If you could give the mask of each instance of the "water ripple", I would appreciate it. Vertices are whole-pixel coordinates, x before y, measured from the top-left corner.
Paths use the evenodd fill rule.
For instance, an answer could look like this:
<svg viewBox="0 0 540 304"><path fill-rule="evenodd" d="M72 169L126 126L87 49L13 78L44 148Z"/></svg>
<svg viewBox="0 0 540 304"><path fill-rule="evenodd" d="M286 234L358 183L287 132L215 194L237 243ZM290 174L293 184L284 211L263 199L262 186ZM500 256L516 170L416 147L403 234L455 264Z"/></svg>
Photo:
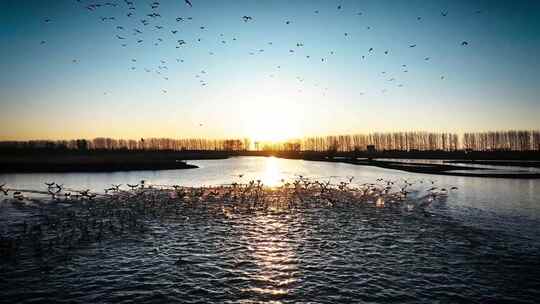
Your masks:
<svg viewBox="0 0 540 304"><path fill-rule="evenodd" d="M147 232L129 234L95 243L83 244L74 249L66 260L50 262L52 269L40 269L40 258L27 258L16 264L2 263L0 280L1 302L8 303L64 302L77 303L99 302L116 303L155 303L170 302L203 303L214 302L247 303L257 302L278 303L314 302L321 303L369 302L376 303L476 303L497 302L535 303L540 295L540 254L538 243L471 226L466 223L441 215L404 214L395 210L370 207L349 206L332 208L301 208L285 213L260 212L248 215L238 214L226 219L217 217L215 213L193 210L185 217L149 223Z"/></svg>

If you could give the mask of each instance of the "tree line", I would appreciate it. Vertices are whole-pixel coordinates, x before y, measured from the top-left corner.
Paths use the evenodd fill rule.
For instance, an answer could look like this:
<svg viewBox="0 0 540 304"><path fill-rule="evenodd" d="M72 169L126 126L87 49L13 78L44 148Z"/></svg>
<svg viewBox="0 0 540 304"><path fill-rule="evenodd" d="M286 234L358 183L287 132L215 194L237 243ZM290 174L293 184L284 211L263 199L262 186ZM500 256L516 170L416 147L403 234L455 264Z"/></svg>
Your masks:
<svg viewBox="0 0 540 304"><path fill-rule="evenodd" d="M138 140L128 139L117 139L100 137L95 139L57 140L40 140L18 141L6 141L0 142L0 149L36 149L59 150L78 150L82 151L95 150L119 150L142 151L244 151L250 148L250 140L246 138L242 139L204 139L200 138L184 139L158 138L142 138Z"/></svg>
<svg viewBox="0 0 540 304"><path fill-rule="evenodd" d="M507 131L469 132L460 135L455 133L433 132L396 132L308 137L280 142L252 142L249 138L237 139L204 139L200 138L184 139L156 138L142 138L138 140L118 139L101 137L92 139L60 140L0 141L0 150L19 149L80 150L78 151L96 150L167 151L227 151L231 152L252 150L261 151L280 151L293 152L297 151L340 152L365 151L371 149L379 151L452 151L464 150L473 151L540 151L540 131L515 130Z"/></svg>
<svg viewBox="0 0 540 304"><path fill-rule="evenodd" d="M466 133L463 134L463 149L478 151L540 151L540 131L509 130L511 131L494 131L488 132Z"/></svg>
<svg viewBox="0 0 540 304"><path fill-rule="evenodd" d="M476 151L540 151L540 131L521 131L512 130L508 131L496 131L465 133L460 136L455 133L433 132L393 132L346 135L305 137L305 138L276 143L256 143L256 150L271 151L296 151L339 152L366 151L370 148L378 151L444 151L448 152L461 150Z"/></svg>

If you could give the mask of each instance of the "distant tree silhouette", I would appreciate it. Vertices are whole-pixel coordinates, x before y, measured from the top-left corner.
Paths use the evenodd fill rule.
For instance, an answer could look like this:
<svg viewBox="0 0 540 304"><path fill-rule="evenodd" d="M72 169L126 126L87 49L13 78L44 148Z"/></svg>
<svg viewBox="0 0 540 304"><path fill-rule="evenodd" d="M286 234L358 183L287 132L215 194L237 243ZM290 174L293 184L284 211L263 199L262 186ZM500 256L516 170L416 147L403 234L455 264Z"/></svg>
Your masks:
<svg viewBox="0 0 540 304"><path fill-rule="evenodd" d="M292 152L307 151L336 153L341 152L357 152L366 151L367 147L373 145L377 151L444 151L448 152L460 150L477 151L540 151L540 131L513 130L505 131L467 132L460 137L458 134L415 131L411 132L396 132L325 136L316 136L277 142L263 142L259 141L252 143L249 138L237 139L206 139L198 138L178 139L164 138L118 139L100 137L89 140L85 139L67 140L56 140L4 141L0 142L0 150L16 149L76 150L80 151L95 150L159 151L223 151L227 152L244 151L254 148L255 150Z"/></svg>

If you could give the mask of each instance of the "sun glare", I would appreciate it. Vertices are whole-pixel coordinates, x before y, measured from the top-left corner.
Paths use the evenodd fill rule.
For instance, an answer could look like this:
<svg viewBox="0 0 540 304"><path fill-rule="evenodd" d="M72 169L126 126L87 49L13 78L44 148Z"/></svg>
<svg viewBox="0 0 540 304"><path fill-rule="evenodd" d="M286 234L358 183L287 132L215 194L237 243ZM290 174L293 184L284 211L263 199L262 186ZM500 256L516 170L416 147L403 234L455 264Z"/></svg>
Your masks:
<svg viewBox="0 0 540 304"><path fill-rule="evenodd" d="M253 112L247 117L245 125L246 132L253 142L269 142L273 143L288 140L286 139L298 138L301 136L300 127L300 119L296 111L291 111L291 109L281 109L278 107L270 107L272 108L260 109L253 113Z"/></svg>

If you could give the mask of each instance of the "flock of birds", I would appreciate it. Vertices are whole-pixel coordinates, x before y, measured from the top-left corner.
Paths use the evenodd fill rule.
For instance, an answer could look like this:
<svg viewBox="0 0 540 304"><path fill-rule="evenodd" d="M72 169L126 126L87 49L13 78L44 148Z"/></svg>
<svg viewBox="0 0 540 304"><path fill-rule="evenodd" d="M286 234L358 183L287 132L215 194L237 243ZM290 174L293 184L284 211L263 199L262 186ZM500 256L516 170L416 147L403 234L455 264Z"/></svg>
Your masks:
<svg viewBox="0 0 540 304"><path fill-rule="evenodd" d="M144 179L137 183L133 184L127 183L128 191L122 189L123 184L113 184L109 187L104 189L103 193L92 192L90 189L78 190L69 189L65 188L63 184L59 184L55 182L45 182L47 192L34 190L20 190L7 188L5 183L0 184L0 193L7 197L12 192L12 198L19 201L33 201L31 198L23 194L24 192L51 196L50 197L52 201L61 202L72 202L84 200L93 200L98 197L105 198L109 198L120 193L137 193L137 197L147 191L174 189L175 191L185 187L178 185L169 186L148 184ZM334 185L329 180L325 182L321 182L317 180L313 181L300 175L292 182L288 182L281 178L282 188L290 188L292 184L296 188L301 185L305 188L309 188L314 185L321 188L321 195L325 190L335 186L340 190L350 190L353 183L354 177L350 177L346 180ZM374 183L367 183L359 184L358 187L383 194L387 194L393 191L397 184L397 181L387 180L380 178ZM413 182L404 179L401 186L397 188L402 199L406 198L409 194L418 191L409 188L416 184L436 184L433 180L425 181L421 179L417 181ZM457 190L458 188L453 186L448 189L433 186L424 190L433 195L447 195L449 190ZM256 184L258 188L263 189L264 185L261 180L252 180L246 183L249 189ZM236 182L232 184L233 188L243 184ZM234 175L241 180L245 174ZM333 198L327 197L328 200L333 201Z"/></svg>
<svg viewBox="0 0 540 304"><path fill-rule="evenodd" d="M289 210L312 208L341 208L353 206L372 208L402 209L404 212L428 216L426 209L434 200L444 200L454 187L448 189L435 187L434 181L395 181L379 179L374 183L353 183L354 176L333 185L330 181L320 181L299 176L291 181L282 180L282 185L275 187L267 187L259 180L251 180L245 183L236 182L227 185L207 187L193 187L152 185L143 180L138 183L127 184L128 189L124 189L121 184L115 184L100 193L84 190L74 191L54 182L46 182L46 191L19 190L6 188L6 184L0 185L0 191L5 195L13 192L13 197L0 201L0 214L8 214L14 210L17 216L9 216L0 221L0 255L5 261L30 255L43 260L38 264L47 266L51 259L65 258L73 248L86 244L133 233L143 233L148 230L146 224L159 220L184 219L194 213L206 212L226 221L237 216L262 212L285 212ZM27 196L22 193L34 195L40 194L41 198ZM50 195L51 199L45 199L42 195Z"/></svg>
<svg viewBox="0 0 540 304"><path fill-rule="evenodd" d="M97 16L101 22L111 24L114 30L114 37L119 43L121 47L160 46L164 45L171 46L171 41L176 49L180 49L195 46L205 38L206 26L202 25L198 27L199 32L195 34L200 36L193 41L181 37L184 33L182 24L195 21L193 17L185 16L177 16L173 22L176 26L170 27L171 22L164 22L165 17L160 12L161 2L157 1L135 4L135 1L126 0L120 1L112 1L101 3L89 3L83 0L76 0L82 8ZM178 57L173 59L161 58L155 67L139 67L137 58L131 58L129 69L133 71L141 70L147 73L153 73L164 81L169 81L169 72L176 68L171 66L171 62L183 63L185 59ZM288 55L303 54L307 60L316 60L323 63L328 62L328 57L314 58L304 46L304 42L298 42L290 47L286 47ZM392 75L386 71L380 71L386 86L379 92L384 93L391 87L403 88L405 84L399 80L399 74ZM390 56L393 52L388 49L377 50L373 45L359 55L364 61L377 52L385 56ZM202 69L193 75L198 81L199 85L205 88L208 84L207 69ZM220 33L217 39L224 46L237 41L237 36ZM305 77L297 75L295 80L298 85L298 92L301 93L306 86ZM256 16L244 15L238 18L245 24L256 22ZM265 48L258 48L254 50L249 50L247 54L253 56L265 53ZM324 96L329 88L320 84L318 81L314 81L313 86L319 88ZM281 64L275 64L276 70L270 72L269 77L274 78L281 68ZM409 73L409 64L403 63L399 68L402 73ZM198 4L188 0L184 0L185 7L191 8ZM440 18L445 18L449 16L449 11L440 11ZM343 38L348 40L351 36L351 32L343 32ZM284 25L293 26L294 20L284 20ZM338 3L335 8L338 12L344 10L343 5ZM457 44L465 47L469 46L469 41L461 41ZM326 53L330 56L334 56L337 52L331 49ZM167 84L160 90L164 94L168 93ZM417 43L410 43L407 48L417 48ZM215 50L208 50L207 55L215 56ZM54 21L50 18L45 18L44 22L48 24ZM422 56L425 61L431 61L431 56ZM274 46L274 42L268 41L266 46L270 47ZM419 22L423 22L423 17L419 16L415 19ZM356 12L355 16L362 16L365 12ZM72 63L80 63L79 59L73 59ZM321 12L314 9L313 14L317 15ZM371 30L373 26L366 26L366 30ZM441 80L445 79L445 75L440 75ZM473 13L477 14L483 13L479 10ZM158 35L154 40L151 35ZM44 39L40 44L47 44ZM361 96L367 92L359 92ZM114 16L110 9L114 9ZM204 53L197 53L202 57ZM129 28L126 24L130 24Z"/></svg>

